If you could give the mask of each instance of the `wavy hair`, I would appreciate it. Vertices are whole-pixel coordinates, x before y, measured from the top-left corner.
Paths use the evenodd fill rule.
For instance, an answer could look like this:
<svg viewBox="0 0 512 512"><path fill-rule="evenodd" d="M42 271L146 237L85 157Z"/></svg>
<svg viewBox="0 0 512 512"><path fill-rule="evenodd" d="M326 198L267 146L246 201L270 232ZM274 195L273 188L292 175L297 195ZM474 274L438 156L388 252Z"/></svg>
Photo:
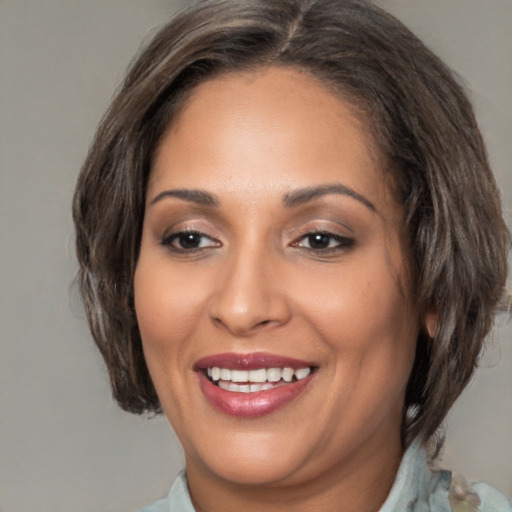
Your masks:
<svg viewBox="0 0 512 512"><path fill-rule="evenodd" d="M489 332L505 285L510 237L502 216L499 191L489 166L483 141L470 103L451 71L398 20L366 0L208 0L198 2L164 26L134 61L100 125L79 176L73 202L79 270L77 279L93 336L106 362L115 398L123 409L131 412L160 411L160 405L145 362L134 309L133 278L139 252L147 183L155 149L183 102L196 85L221 74L267 66L290 66L311 73L355 107L385 157L403 209L413 268L415 297L423 319L429 310L439 314L438 332L431 338L423 328L417 341L416 356L406 392L402 431L404 447L415 437L430 439L473 374L484 339Z"/></svg>

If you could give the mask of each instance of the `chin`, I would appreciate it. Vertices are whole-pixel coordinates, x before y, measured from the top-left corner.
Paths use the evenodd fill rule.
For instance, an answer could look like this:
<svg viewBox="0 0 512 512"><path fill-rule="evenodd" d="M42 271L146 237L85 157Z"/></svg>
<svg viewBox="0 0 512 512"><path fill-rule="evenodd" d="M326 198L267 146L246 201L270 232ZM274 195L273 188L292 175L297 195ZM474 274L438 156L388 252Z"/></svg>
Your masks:
<svg viewBox="0 0 512 512"><path fill-rule="evenodd" d="M228 435L225 443L219 439L214 446L204 447L200 452L196 452L195 460L201 460L201 464L208 473L236 485L267 486L293 479L308 457L309 446L302 442L303 450L296 446L283 446L282 437L267 433L250 434L246 433L235 433Z"/></svg>

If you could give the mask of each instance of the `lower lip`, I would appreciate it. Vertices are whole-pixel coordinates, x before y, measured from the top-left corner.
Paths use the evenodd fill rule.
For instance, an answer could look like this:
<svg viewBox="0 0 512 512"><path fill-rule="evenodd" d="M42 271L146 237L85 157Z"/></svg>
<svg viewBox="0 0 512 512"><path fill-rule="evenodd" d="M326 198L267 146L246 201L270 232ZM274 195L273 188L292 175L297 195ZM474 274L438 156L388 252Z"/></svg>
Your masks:
<svg viewBox="0 0 512 512"><path fill-rule="evenodd" d="M283 407L299 396L311 381L313 374L299 381L284 385L279 386L268 390L249 393L233 392L225 390L212 383L204 374L202 371L197 371L201 388L208 401L218 410L226 415L244 418L253 418L263 416L271 413Z"/></svg>

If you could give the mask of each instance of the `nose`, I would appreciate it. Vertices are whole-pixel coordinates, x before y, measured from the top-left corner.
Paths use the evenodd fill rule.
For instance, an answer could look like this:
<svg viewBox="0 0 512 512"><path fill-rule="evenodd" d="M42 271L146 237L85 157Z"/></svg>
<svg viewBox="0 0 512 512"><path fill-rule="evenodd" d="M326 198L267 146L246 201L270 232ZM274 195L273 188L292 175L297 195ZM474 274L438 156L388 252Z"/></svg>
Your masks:
<svg viewBox="0 0 512 512"><path fill-rule="evenodd" d="M210 317L217 326L228 331L233 335L239 337L248 337L265 330L284 325L290 320L291 313L286 293L286 288L279 275L279 266L269 254L249 250L234 256L226 260L218 277L215 292L210 304Z"/></svg>

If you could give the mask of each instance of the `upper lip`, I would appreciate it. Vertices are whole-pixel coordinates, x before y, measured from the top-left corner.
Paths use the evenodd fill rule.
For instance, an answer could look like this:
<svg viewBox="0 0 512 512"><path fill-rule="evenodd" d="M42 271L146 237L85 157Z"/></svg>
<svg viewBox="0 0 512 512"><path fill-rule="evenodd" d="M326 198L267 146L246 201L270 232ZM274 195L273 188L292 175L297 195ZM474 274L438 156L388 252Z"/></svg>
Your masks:
<svg viewBox="0 0 512 512"><path fill-rule="evenodd" d="M207 356L200 359L195 363L194 368L197 370L203 370L214 367L227 368L237 370L252 370L264 368L283 368L287 367L295 369L315 366L313 363L285 356L263 352L243 353L238 353L230 352Z"/></svg>

